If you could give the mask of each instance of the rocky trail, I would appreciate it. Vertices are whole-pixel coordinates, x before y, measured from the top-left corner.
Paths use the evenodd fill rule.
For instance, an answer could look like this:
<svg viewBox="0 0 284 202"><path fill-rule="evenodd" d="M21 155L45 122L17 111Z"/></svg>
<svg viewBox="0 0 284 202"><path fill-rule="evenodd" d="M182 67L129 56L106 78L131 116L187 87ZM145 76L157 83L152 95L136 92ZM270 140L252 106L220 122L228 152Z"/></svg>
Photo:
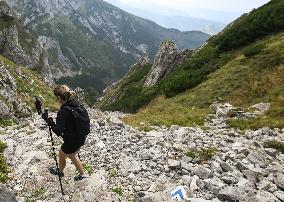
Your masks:
<svg viewBox="0 0 284 202"><path fill-rule="evenodd" d="M128 201L152 202L159 201L173 201L169 193L178 186L183 186L187 194L187 201L203 202L218 201L276 202L284 201L284 154L274 148L265 148L263 144L269 140L284 141L284 129L274 129L264 128L253 131L249 130L242 132L236 129L227 128L224 118L213 115L207 121L204 127L185 127L173 126L169 128L163 127L155 127L149 132L142 132L124 124L119 119L123 114L112 112L103 112L93 109L89 109L92 120L92 128L85 144L80 153L82 159L89 171L93 170L89 178L78 182L74 182L75 168L68 159L63 182L65 196L61 196L58 178L50 174L47 169L54 161L51 156L51 145L48 128L38 115L28 118L26 122L19 125L6 128L0 128L0 140L8 144L4 154L13 170L6 186L15 193L18 201ZM61 140L56 137L56 148L60 148Z"/></svg>

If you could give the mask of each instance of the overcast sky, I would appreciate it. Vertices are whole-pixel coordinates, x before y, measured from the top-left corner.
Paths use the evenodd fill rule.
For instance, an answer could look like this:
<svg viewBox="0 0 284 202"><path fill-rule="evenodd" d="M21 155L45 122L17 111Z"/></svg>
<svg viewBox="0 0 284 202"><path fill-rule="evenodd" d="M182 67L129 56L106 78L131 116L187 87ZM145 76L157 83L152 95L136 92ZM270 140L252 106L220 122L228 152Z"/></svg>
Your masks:
<svg viewBox="0 0 284 202"><path fill-rule="evenodd" d="M226 18L226 15L231 13L233 16L240 15L243 13L251 11L254 8L256 8L270 1L268 0L104 0L115 5L123 9L132 8L137 8L146 10L155 11L161 14L171 16L179 14L179 15L197 17L202 17L206 19L214 17L214 18L222 20L224 18ZM228 18L232 18L229 14ZM227 20L231 22L231 19ZM226 21L226 19L223 20Z"/></svg>

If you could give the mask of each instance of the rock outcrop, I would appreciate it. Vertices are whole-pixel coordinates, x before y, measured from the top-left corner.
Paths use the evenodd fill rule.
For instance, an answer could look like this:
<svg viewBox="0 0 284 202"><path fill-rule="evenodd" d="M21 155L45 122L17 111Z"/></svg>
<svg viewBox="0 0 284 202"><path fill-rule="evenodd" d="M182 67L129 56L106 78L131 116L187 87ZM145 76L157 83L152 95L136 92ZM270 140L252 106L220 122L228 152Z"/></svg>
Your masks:
<svg viewBox="0 0 284 202"><path fill-rule="evenodd" d="M32 37L26 29L19 23L15 13L13 11L5 2L1 1L0 4L0 17L1 21L0 34L0 54L17 63L26 66L34 68L39 68L40 64L40 57L42 53L42 48L35 38Z"/></svg>
<svg viewBox="0 0 284 202"><path fill-rule="evenodd" d="M167 40L163 42L162 42L160 46L159 50L156 56L155 55L154 63L151 70L150 71L147 76L147 78L144 84L144 86L153 86L167 74L173 70L176 67L181 64L184 60L192 51L190 50L186 50L182 51L179 53L176 47L175 41Z"/></svg>
<svg viewBox="0 0 284 202"><path fill-rule="evenodd" d="M143 66L148 65L146 64L150 64L150 60L148 56L149 55L144 55L146 54L142 55L138 60L137 63L132 66L133 67L137 65L142 67Z"/></svg>
<svg viewBox="0 0 284 202"><path fill-rule="evenodd" d="M16 80L12 75L12 73L6 65L0 62L0 99L0 107L1 105L0 112L0 118L10 118L17 114L26 115L30 114L31 113L31 109L24 103L18 98L17 91L17 85ZM18 70L18 79L27 79L21 72L21 70Z"/></svg>

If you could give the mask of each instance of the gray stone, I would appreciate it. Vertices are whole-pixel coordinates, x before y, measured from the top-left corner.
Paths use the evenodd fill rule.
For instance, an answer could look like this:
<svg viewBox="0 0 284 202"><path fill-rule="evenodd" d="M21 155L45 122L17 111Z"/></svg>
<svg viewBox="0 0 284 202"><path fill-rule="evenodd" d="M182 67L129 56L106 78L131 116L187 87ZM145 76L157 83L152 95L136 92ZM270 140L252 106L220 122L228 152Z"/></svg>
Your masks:
<svg viewBox="0 0 284 202"><path fill-rule="evenodd" d="M259 152L251 152L247 157L247 158L250 163L259 165L260 167L264 167L265 165L265 160L264 155L266 155L262 153L258 151Z"/></svg>
<svg viewBox="0 0 284 202"><path fill-rule="evenodd" d="M181 162L181 168L186 170L190 172L191 170L192 172L192 164L190 163L184 162L186 161L181 160L180 164Z"/></svg>
<svg viewBox="0 0 284 202"><path fill-rule="evenodd" d="M200 198L190 198L190 202L213 202L211 200L207 200Z"/></svg>
<svg viewBox="0 0 284 202"><path fill-rule="evenodd" d="M222 169L225 171L230 172L234 171L233 170L233 169L229 164L225 162L221 162L221 164L220 164Z"/></svg>
<svg viewBox="0 0 284 202"><path fill-rule="evenodd" d="M283 202L284 200L284 192L282 191L277 191L273 193L275 196Z"/></svg>
<svg viewBox="0 0 284 202"><path fill-rule="evenodd" d="M276 155L280 152L275 149L271 148L266 148L264 149L267 154L275 158L276 156Z"/></svg>
<svg viewBox="0 0 284 202"><path fill-rule="evenodd" d="M199 177L199 178L204 179L212 178L213 176L213 174L211 170L201 165L199 165L193 169L193 173Z"/></svg>
<svg viewBox="0 0 284 202"><path fill-rule="evenodd" d="M0 201L3 202L17 202L17 200L14 194L9 190L7 188L5 185L0 185Z"/></svg>
<svg viewBox="0 0 284 202"><path fill-rule="evenodd" d="M270 182L270 186L268 190L270 193L273 193L278 190L277 186L275 184L271 183Z"/></svg>
<svg viewBox="0 0 284 202"><path fill-rule="evenodd" d="M230 172L225 173L222 177L222 179L225 183L230 184L234 184L238 183L239 179L239 177L234 174Z"/></svg>
<svg viewBox="0 0 284 202"><path fill-rule="evenodd" d="M9 108L4 102L0 100L0 117L8 117L10 112L9 113Z"/></svg>
<svg viewBox="0 0 284 202"><path fill-rule="evenodd" d="M244 193L243 191L238 188L229 186L230 187L225 187L224 189L220 190L217 197L221 200L228 201L239 201L242 197Z"/></svg>
<svg viewBox="0 0 284 202"><path fill-rule="evenodd" d="M282 173L278 173L275 179L274 178L274 182L277 186L278 187L283 190L284 190L284 174Z"/></svg>
<svg viewBox="0 0 284 202"><path fill-rule="evenodd" d="M150 152L146 151L145 151L141 153L141 158L144 160L149 160L153 158Z"/></svg>
<svg viewBox="0 0 284 202"><path fill-rule="evenodd" d="M270 103L265 103L261 102L261 103L256 104L250 107L251 108L257 109L260 113L264 113L270 109Z"/></svg>
<svg viewBox="0 0 284 202"><path fill-rule="evenodd" d="M207 188L216 195L218 194L218 193L225 185L222 181L217 178L212 178L214 179L207 179L203 180L204 183Z"/></svg>
<svg viewBox="0 0 284 202"><path fill-rule="evenodd" d="M243 173L247 179L255 183L257 182L256 176L255 176L254 172L253 172L250 170L244 170Z"/></svg>
<svg viewBox="0 0 284 202"><path fill-rule="evenodd" d="M183 180L184 184L190 185L190 184L192 180L192 178L188 175L184 175L180 178Z"/></svg>
<svg viewBox="0 0 284 202"><path fill-rule="evenodd" d="M215 161L213 161L212 160L211 165L210 167L213 172L222 173L222 171L221 167L219 163Z"/></svg>
<svg viewBox="0 0 284 202"><path fill-rule="evenodd" d="M237 184L237 186L243 190L248 191L254 190L255 188L255 183L252 182L244 178L241 178Z"/></svg>
<svg viewBox="0 0 284 202"><path fill-rule="evenodd" d="M175 169L180 168L181 163L180 162L180 161L172 159L168 159L168 165L170 169Z"/></svg>
<svg viewBox="0 0 284 202"><path fill-rule="evenodd" d="M235 166L241 171L244 170L248 169L247 165L246 165L243 163L239 161L238 161Z"/></svg>
<svg viewBox="0 0 284 202"><path fill-rule="evenodd" d="M258 190L268 191L271 186L271 182L267 180L263 179L265 180L260 181L258 185L257 186Z"/></svg>
<svg viewBox="0 0 284 202"><path fill-rule="evenodd" d="M256 195L248 197L246 200L243 201L250 202L280 202L280 200L275 196L271 193L264 191L258 191Z"/></svg>
<svg viewBox="0 0 284 202"><path fill-rule="evenodd" d="M262 134L266 136L272 136L273 134L272 130L270 128L266 127L262 129Z"/></svg>

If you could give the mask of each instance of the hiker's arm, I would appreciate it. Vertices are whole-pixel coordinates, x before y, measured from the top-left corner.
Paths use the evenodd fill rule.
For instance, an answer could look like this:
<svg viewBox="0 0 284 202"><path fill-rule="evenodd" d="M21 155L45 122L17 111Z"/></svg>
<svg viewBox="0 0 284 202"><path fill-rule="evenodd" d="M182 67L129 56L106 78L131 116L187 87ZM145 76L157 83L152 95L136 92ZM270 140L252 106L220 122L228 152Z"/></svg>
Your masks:
<svg viewBox="0 0 284 202"><path fill-rule="evenodd" d="M58 136L63 136L63 134L66 129L65 116L67 114L63 112L65 111L61 109L58 113L56 119L56 124L54 121L51 125L51 127L54 133Z"/></svg>

